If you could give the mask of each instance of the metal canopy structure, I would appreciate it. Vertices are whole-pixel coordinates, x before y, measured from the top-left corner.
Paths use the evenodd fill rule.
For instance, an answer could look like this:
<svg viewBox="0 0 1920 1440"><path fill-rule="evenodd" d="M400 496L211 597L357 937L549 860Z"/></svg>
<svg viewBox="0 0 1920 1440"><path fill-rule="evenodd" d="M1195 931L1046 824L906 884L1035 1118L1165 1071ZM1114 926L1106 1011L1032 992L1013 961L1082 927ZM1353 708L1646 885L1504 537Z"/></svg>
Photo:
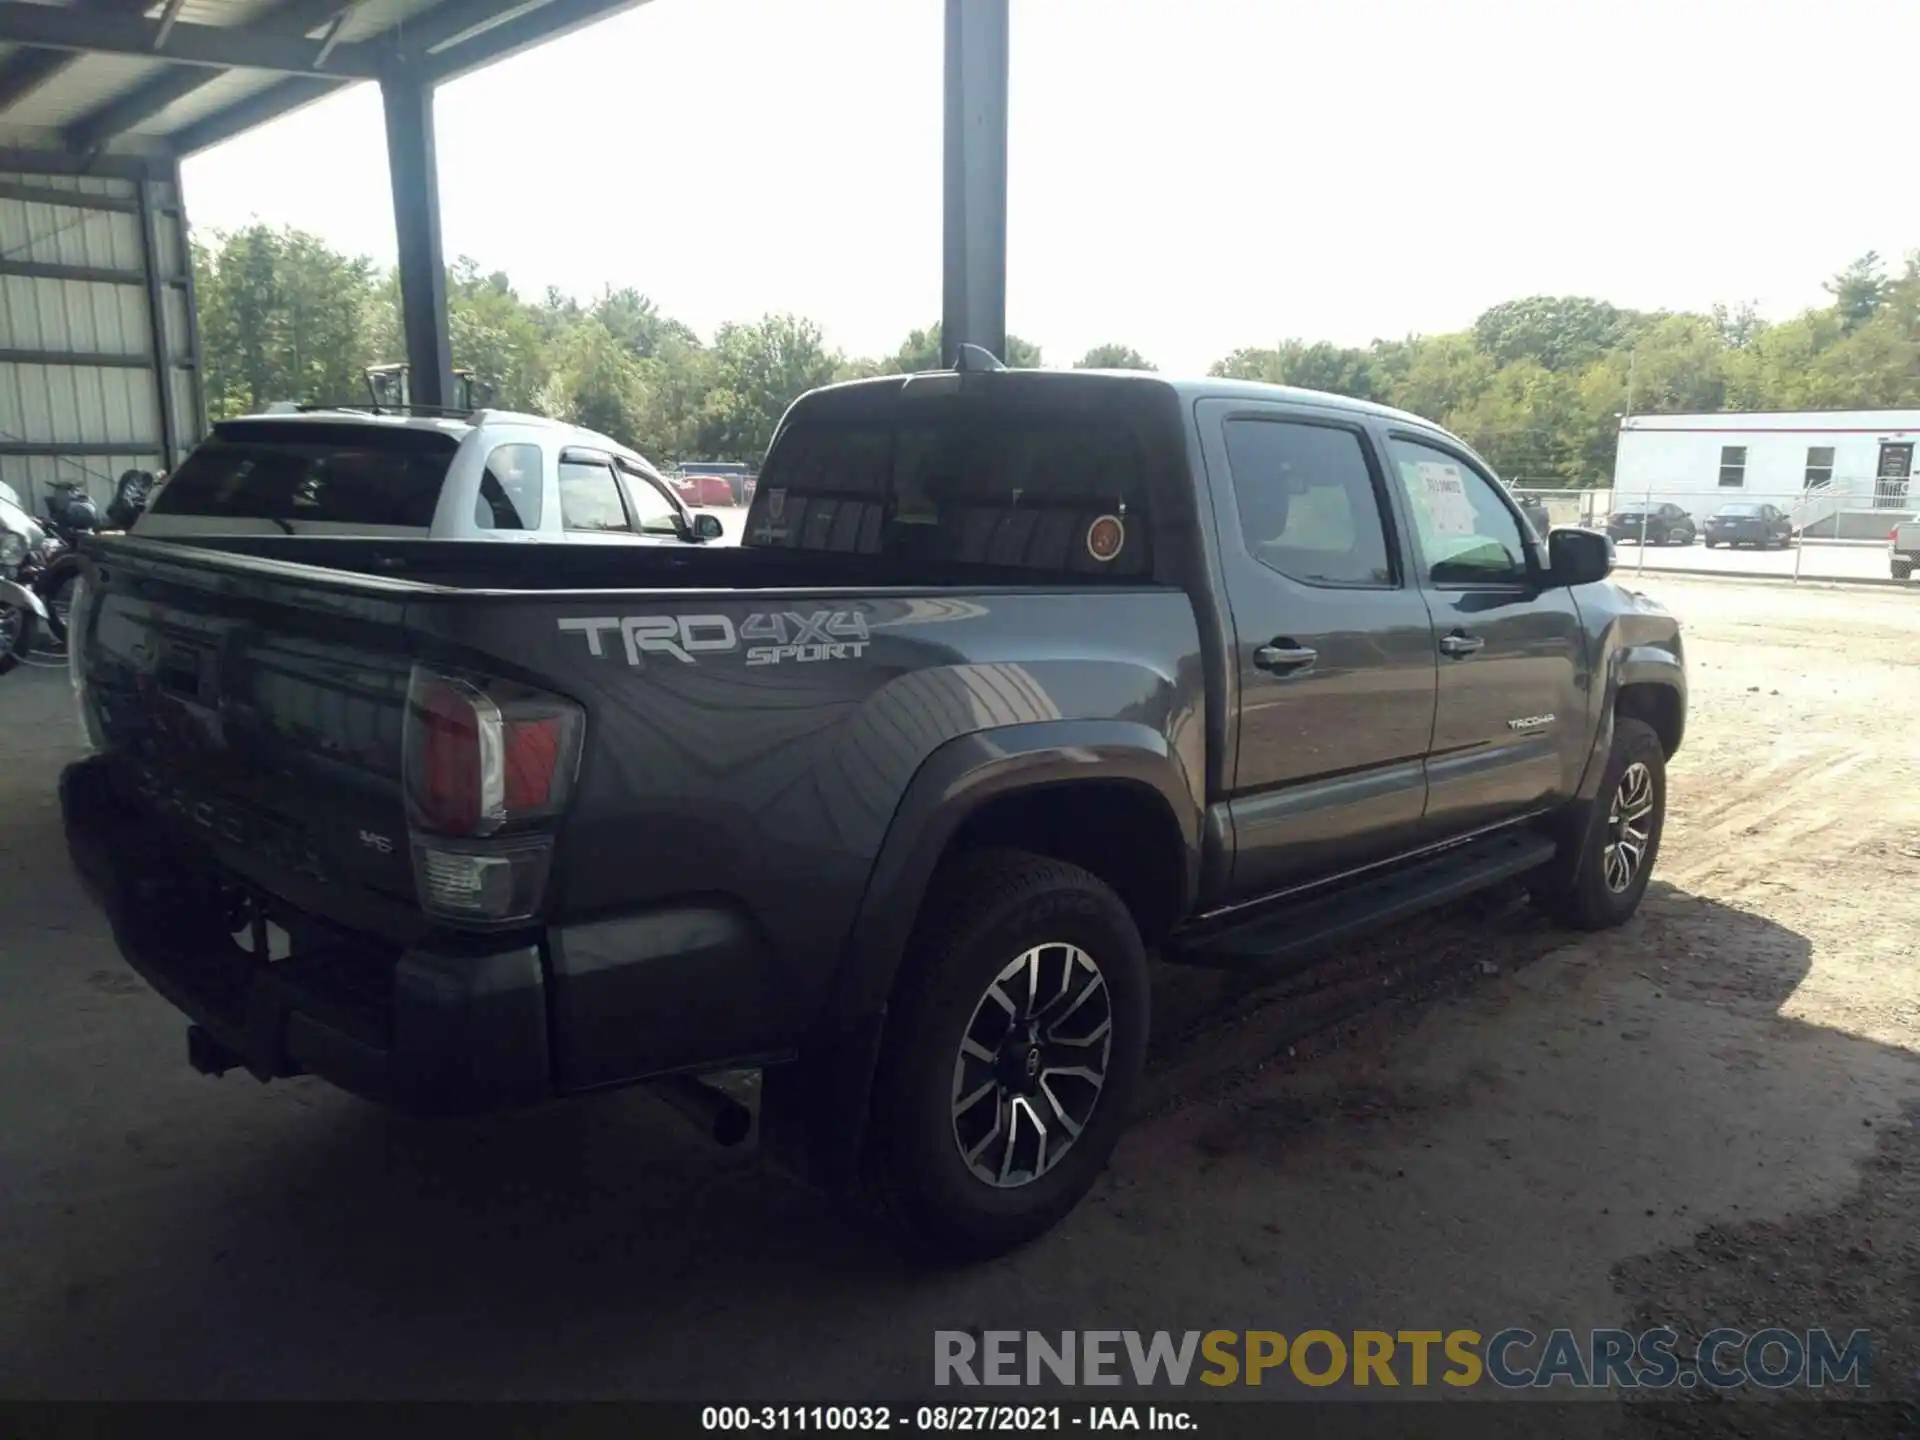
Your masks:
<svg viewBox="0 0 1920 1440"><path fill-rule="evenodd" d="M406 342L415 400L444 404L451 380L432 100L436 85L646 1L639 0L0 0L0 476L33 492L54 466L90 457L111 465L79 468L89 477L118 464L170 467L205 429L180 160L359 82L382 87ZM946 0L945 210L942 329L949 360L963 342L1004 353L1008 0Z"/></svg>

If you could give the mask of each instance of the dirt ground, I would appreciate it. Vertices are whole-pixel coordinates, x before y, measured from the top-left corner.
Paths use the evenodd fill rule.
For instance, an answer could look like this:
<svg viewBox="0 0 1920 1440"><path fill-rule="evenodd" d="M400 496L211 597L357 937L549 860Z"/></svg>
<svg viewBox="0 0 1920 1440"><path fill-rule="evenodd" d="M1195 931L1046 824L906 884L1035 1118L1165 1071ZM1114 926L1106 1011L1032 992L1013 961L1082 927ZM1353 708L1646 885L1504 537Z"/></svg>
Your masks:
<svg viewBox="0 0 1920 1440"><path fill-rule="evenodd" d="M8 676L0 692L0 1396L903 1399L929 1392L935 1329L1533 1329L1674 1325L1687 1347L1711 1327L1872 1330L1876 1406L1844 1433L1920 1432L1920 848L1920 594L1660 580L1644 584L1684 617L1695 699L1655 885L1635 923L1606 937L1568 938L1504 893L1400 929L1280 986L1170 970L1158 976L1153 1101L1096 1193L1058 1232L1018 1255L970 1271L919 1273L739 1152L711 1151L642 1091L455 1125L403 1122L311 1082L210 1081L187 1070L179 1018L126 972L65 868L51 789L73 731L58 673ZM1804 1406L1700 1402L1605 1408L1627 1434L1734 1421L1741 1434L1804 1433Z"/></svg>

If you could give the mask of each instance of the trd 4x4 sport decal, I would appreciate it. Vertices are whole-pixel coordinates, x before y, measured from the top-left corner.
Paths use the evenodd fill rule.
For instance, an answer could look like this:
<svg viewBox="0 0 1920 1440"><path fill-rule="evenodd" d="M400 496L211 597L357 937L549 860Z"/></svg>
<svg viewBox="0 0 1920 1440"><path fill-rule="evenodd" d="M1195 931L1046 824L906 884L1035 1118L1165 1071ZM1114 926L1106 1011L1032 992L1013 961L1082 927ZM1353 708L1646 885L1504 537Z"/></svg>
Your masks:
<svg viewBox="0 0 1920 1440"><path fill-rule="evenodd" d="M797 612L754 612L736 628L731 618L723 614L608 616L559 619L559 631L584 635L591 656L607 654L605 637L617 633L630 666L643 666L646 653L669 655L686 664L696 664L698 655L729 654L745 645L747 666L857 659L863 655L870 638L865 616L858 611L832 610L803 615Z"/></svg>

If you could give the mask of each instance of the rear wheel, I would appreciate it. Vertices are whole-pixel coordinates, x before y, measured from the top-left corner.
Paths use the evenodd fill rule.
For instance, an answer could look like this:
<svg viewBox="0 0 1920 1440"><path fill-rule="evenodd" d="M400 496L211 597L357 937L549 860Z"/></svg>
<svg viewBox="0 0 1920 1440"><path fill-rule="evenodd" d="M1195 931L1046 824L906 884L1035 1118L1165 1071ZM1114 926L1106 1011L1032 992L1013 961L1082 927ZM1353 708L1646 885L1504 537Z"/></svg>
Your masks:
<svg viewBox="0 0 1920 1440"><path fill-rule="evenodd" d="M0 675L4 675L15 668L26 658L34 643L38 628L34 615L25 609L0 603Z"/></svg>
<svg viewBox="0 0 1920 1440"><path fill-rule="evenodd" d="M1914 567L1914 563L1911 559L1895 558L1891 564L1891 577L1897 580L1905 580L1911 577Z"/></svg>
<svg viewBox="0 0 1920 1440"><path fill-rule="evenodd" d="M872 1095L868 1199L911 1249L946 1260L995 1256L1034 1238L1062 1219L1093 1186L1130 1116L1144 1063L1149 1014L1144 947L1130 913L1110 888L1080 867L1022 852L994 851L965 856L941 881L916 933L915 949L894 997Z"/></svg>
<svg viewBox="0 0 1920 1440"><path fill-rule="evenodd" d="M1579 845L1577 865L1570 871L1551 865L1529 882L1534 901L1559 922L1584 931L1611 928L1631 919L1645 891L1658 851L1663 825L1666 794L1665 753L1657 733L1641 719L1616 717L1613 747L1584 834L1574 840Z"/></svg>

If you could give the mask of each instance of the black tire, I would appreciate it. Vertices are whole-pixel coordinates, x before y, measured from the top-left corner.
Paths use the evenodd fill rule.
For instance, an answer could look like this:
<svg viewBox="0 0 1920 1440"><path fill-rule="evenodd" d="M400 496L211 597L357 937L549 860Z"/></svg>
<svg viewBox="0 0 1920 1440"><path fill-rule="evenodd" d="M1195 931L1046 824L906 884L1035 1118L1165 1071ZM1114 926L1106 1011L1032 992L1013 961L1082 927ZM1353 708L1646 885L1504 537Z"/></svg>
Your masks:
<svg viewBox="0 0 1920 1440"><path fill-rule="evenodd" d="M49 568L36 588L48 612L48 619L45 628L50 646L64 652L67 634L62 612L70 606L72 589L84 572L79 556L73 555L58 560Z"/></svg>
<svg viewBox="0 0 1920 1440"><path fill-rule="evenodd" d="M38 622L31 611L10 606L0 606L0 677L18 667L31 651L38 631Z"/></svg>
<svg viewBox="0 0 1920 1440"><path fill-rule="evenodd" d="M1664 821L1666 794L1665 753L1656 731L1640 719L1617 716L1613 742L1601 784L1583 832L1575 838L1578 859L1572 869L1552 864L1531 878L1529 886L1534 902L1561 924L1587 931L1617 927L1632 917L1641 901L1657 858ZM1625 778L1635 766L1644 768L1651 803L1641 853L1623 887L1617 888L1608 872Z"/></svg>
<svg viewBox="0 0 1920 1440"><path fill-rule="evenodd" d="M1891 577L1896 580L1905 580L1911 577L1914 567L1914 561L1903 559L1894 559L1891 563Z"/></svg>
<svg viewBox="0 0 1920 1440"><path fill-rule="evenodd" d="M1709 550L1715 548L1718 542L1713 541L1712 539L1708 538L1703 543L1705 548Z"/></svg>
<svg viewBox="0 0 1920 1440"><path fill-rule="evenodd" d="M1137 926L1119 897L1097 877L1074 865L1024 852L984 851L966 855L941 876L917 926L914 947L894 992L873 1086L863 1199L911 1250L927 1258L948 1261L981 1259L1004 1253L1041 1235L1071 1211L1095 1183L1132 1114L1144 1065L1149 1009L1145 951ZM1018 1005L1027 992L1005 976L1015 962L1040 946L1073 946L1092 959L1107 1006L1104 1082L1095 1087L1077 1133L1051 1163L1011 1168L1012 1175L1037 1172L1023 1182L999 1185L975 1172L962 1150L961 1130L1032 1137L1030 1119L1005 1123L1015 1104L999 1090L957 1112L955 1091L998 1081L979 1059L962 1058L962 1042L999 1021L989 993L997 986ZM1046 1043L1072 1047L1062 1059L1088 1054L1070 1033L1076 1023L1098 1030L1097 993L1085 999L1053 1000L1051 1027L1068 1038ZM1079 995L1068 987L1070 955L1062 949L1041 954L1042 994L1052 993L1054 973L1061 977L1060 995ZM1053 1082L1071 1112L1085 1097L1083 1080L1067 1076ZM1022 1059L1017 1016L1008 1018L1009 1043L997 1052L1003 1062ZM1062 1107L1036 1089L1028 1102L1054 1120ZM989 1140L983 1161L1028 1151L996 1151ZM1031 1076L1032 1065L1011 1066Z"/></svg>

